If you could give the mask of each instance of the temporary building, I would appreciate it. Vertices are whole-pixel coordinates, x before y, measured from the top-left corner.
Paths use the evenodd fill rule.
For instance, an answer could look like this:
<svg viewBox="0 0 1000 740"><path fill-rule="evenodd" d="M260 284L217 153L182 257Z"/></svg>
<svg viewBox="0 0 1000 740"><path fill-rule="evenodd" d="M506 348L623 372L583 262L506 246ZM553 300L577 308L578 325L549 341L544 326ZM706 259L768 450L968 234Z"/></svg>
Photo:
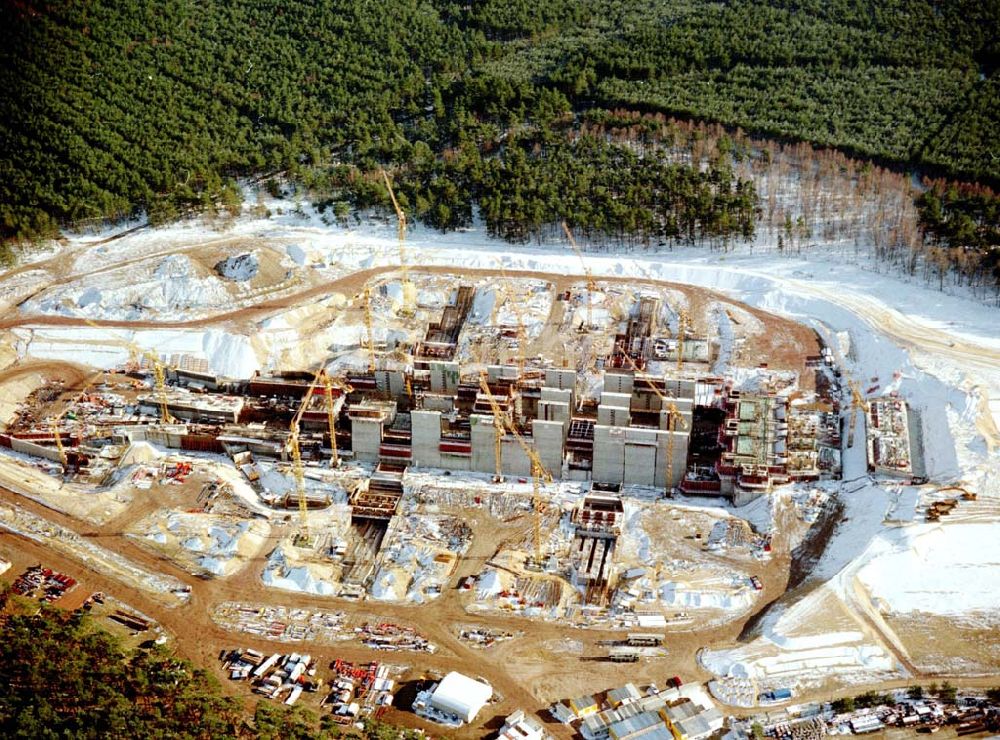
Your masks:
<svg viewBox="0 0 1000 740"><path fill-rule="evenodd" d="M456 672L451 672L444 677L433 691L430 701L431 706L440 711L454 715L466 722L471 722L482 708L492 697L493 692L491 687L486 684Z"/></svg>

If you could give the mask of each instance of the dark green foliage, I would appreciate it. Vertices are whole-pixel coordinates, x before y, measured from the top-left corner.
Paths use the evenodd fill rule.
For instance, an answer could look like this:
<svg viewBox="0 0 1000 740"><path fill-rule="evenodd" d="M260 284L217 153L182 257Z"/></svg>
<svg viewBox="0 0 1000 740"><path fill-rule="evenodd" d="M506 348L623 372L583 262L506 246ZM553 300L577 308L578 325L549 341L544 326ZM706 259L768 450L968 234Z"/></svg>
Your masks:
<svg viewBox="0 0 1000 740"><path fill-rule="evenodd" d="M1000 197L990 189L979 186L933 183L917 200L921 231L933 245L931 256L940 274L949 269L953 269L970 282L976 280L985 284L992 282L1000 288Z"/></svg>
<svg viewBox="0 0 1000 740"><path fill-rule="evenodd" d="M203 738L207 740L238 738L322 740L344 736L384 740L411 740L415 734L371 720L361 732L351 729L345 733L326 716L321 721L309 710L260 702L252 719L245 716L242 701L220 695L219 685L210 674L157 648L150 651L125 652L113 636L91 624L87 617L46 606L36 614L37 605L29 609L0 581L0 665L4 666L4 686L0 694L0 736L7 738Z"/></svg>
<svg viewBox="0 0 1000 740"><path fill-rule="evenodd" d="M923 698L923 687L919 685L913 685L908 688L907 694L910 699L917 700Z"/></svg>
<svg viewBox="0 0 1000 740"><path fill-rule="evenodd" d="M993 687L986 690L986 696L990 701L995 703L1000 701L1000 686L996 686L998 687Z"/></svg>
<svg viewBox="0 0 1000 740"><path fill-rule="evenodd" d="M869 708L887 705L893 705L895 702L890 694L880 694L874 691L869 691L855 697L854 701L856 708Z"/></svg>
<svg viewBox="0 0 1000 740"><path fill-rule="evenodd" d="M947 681L945 681L934 695L943 702L951 704L955 703L957 692L957 688Z"/></svg>
<svg viewBox="0 0 1000 740"><path fill-rule="evenodd" d="M1000 182L1000 107L996 103L1000 0L769 0L660 0L399 0L382 4L352 0L239 0L229 3L46 2L25 0L0 8L5 37L0 53L0 80L7 102L0 129L0 241L52 236L60 225L98 223L145 211L156 224L196 211L235 212L241 203L236 178L263 174L302 185L343 221L347 203L387 206L377 175L380 165L391 167L419 219L442 229L468 223L475 206L485 207L493 231L518 240L530 237L546 219L574 213L590 188L608 188L594 168L616 159L611 214L579 216L578 226L641 239L678 235L738 236L746 233L746 190L724 181L724 162L705 185L700 174L660 162L630 166L625 149L607 146L582 151L564 140L573 123L599 107L635 106L735 125L774 136L802 139L895 163L930 166L950 175ZM699 210L694 231L675 216ZM614 211L631 206L639 211L634 218ZM588 185L565 189L582 174Z"/></svg>
<svg viewBox="0 0 1000 740"><path fill-rule="evenodd" d="M34 616L11 616L4 619L0 647L0 663L4 668L6 686L0 694L0 735L11 738L73 737L77 738L142 737L232 738L240 735L242 705L236 700L219 696L214 680L205 672L158 650L126 656L110 634L92 628L85 619L46 608Z"/></svg>
<svg viewBox="0 0 1000 740"><path fill-rule="evenodd" d="M831 703L831 707L835 713L842 713L853 712L856 707L855 699L851 697L847 697L835 700Z"/></svg>

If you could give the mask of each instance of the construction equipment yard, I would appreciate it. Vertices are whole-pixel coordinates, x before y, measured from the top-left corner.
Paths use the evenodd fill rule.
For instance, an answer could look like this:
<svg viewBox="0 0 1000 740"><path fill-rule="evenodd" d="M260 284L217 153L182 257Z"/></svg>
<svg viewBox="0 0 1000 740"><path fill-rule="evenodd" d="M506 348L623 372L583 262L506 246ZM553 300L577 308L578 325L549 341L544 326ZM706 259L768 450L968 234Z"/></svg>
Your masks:
<svg viewBox="0 0 1000 740"><path fill-rule="evenodd" d="M1000 517L994 413L1000 349L968 340L970 376L948 375L960 348L906 325L894 310L876 338L869 299L771 286L756 272L740 287L681 262L671 271L590 255L572 237L549 253L493 253L406 236L402 217L395 241L388 230L328 241L308 228L196 237L183 229L99 241L83 239L33 266L36 289L26 292L18 269L0 277L0 557L20 573L37 563L75 580L74 591L107 594L183 654L222 676L251 674L273 653L281 655L256 677L225 684L248 699L278 664L287 676L339 663L346 676L394 655L377 679L401 686L457 671L488 679L495 694L486 712L455 736L480 737L491 720L524 708L558 738L572 731L544 712L551 702L629 681L654 683L676 674L701 683L730 712L746 712L763 693L794 685L797 698L934 676L975 683L1000 670L1000 643L984 638L1000 621L995 595L970 596L949 638L927 647L925 636L955 614L931 602L949 589L949 572L894 581L892 573L951 562L989 591L994 549L958 552L963 533L982 544ZM435 727L391 700L363 694L368 710L404 726ZM250 255L258 269L214 274L207 265ZM826 315L808 300L837 304ZM650 633L663 643L636 647Z"/></svg>

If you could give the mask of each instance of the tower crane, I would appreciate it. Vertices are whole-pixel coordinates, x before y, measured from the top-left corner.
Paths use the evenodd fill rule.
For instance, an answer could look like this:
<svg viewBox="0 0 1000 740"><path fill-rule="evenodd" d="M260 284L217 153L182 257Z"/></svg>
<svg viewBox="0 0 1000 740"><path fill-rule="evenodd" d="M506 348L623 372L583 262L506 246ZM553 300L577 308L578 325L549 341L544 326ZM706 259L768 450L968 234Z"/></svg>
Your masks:
<svg viewBox="0 0 1000 740"><path fill-rule="evenodd" d="M366 286L363 293L364 305L364 317L366 332L363 345L368 355L368 372L373 374L376 370L376 358L374 344L373 323L373 319L371 307L371 292L370 288Z"/></svg>
<svg viewBox="0 0 1000 740"><path fill-rule="evenodd" d="M677 420L681 423L683 429L687 430L689 425L680 412L673 400L667 397L651 382L646 382L648 386L660 400L662 408L668 411L667 463L666 468L665 490L669 492L673 478L673 466L674 436ZM640 371L634 360L627 353L622 353L637 375Z"/></svg>
<svg viewBox="0 0 1000 740"><path fill-rule="evenodd" d="M60 424L63 418L71 408L67 405L64 409L57 414L49 423L62 466L65 474L68 463L68 456L61 438L61 431ZM99 378L103 376L104 372L102 371L97 373L88 379L79 393L75 396L75 400L79 400Z"/></svg>
<svg viewBox="0 0 1000 740"><path fill-rule="evenodd" d="M677 344L677 370L680 371L682 369L683 359L684 342L689 322L689 316L687 310L682 308L679 312L678 321Z"/></svg>
<svg viewBox="0 0 1000 740"><path fill-rule="evenodd" d="M397 230L400 266L402 275L402 304L400 308L400 314L404 316L413 316L415 312L415 287L410 279L405 248L405 238L407 222L405 214L397 201L389 176L384 168L381 172L397 217Z"/></svg>
<svg viewBox="0 0 1000 740"><path fill-rule="evenodd" d="M480 375L480 386L490 405L494 418L494 425L499 417L505 424L529 459L531 467L533 514L533 540L535 563L540 567L542 562L541 517L544 510L544 504L540 487L540 478L547 483L552 483L552 475L546 468L533 448L525 441L512 422L501 410L489 387L487 374L484 370ZM500 428L495 426L497 430L496 442L498 454L502 439ZM497 469L500 473L499 453L498 455Z"/></svg>
<svg viewBox="0 0 1000 740"><path fill-rule="evenodd" d="M519 382L523 377L526 360L526 352L527 338L524 319L518 298L514 294L513 290L503 264L499 263L501 274L503 280L502 291L505 302L509 304L515 316L517 324L517 331L518 351L517 356L518 378Z"/></svg>
<svg viewBox="0 0 1000 740"><path fill-rule="evenodd" d="M300 422L318 385L322 382L326 372L321 367L316 373L304 396L298 409L290 422L290 433L287 443L287 447L292 459L293 476L295 480L298 502L300 524L299 525L299 540L309 543L308 514L308 505L306 496L304 471L299 441L300 433ZM335 450L336 444L334 440L333 445Z"/></svg>
<svg viewBox="0 0 1000 740"><path fill-rule="evenodd" d="M155 392L158 398L162 420L166 423L171 423L175 421L168 411L168 400L166 392L166 367L157 354L150 350L142 348L132 341L119 337L115 337L114 342L124 347L129 351L130 357L146 359L153 371ZM83 317L84 322L93 328L103 331L105 329L90 319Z"/></svg>
<svg viewBox="0 0 1000 740"><path fill-rule="evenodd" d="M581 251L578 246L566 221L562 221L562 227L573 250L579 259L587 279L588 298L587 303L587 329L592 329L596 328L593 321L593 295L598 289L596 282L593 277L592 273L585 260Z"/></svg>
<svg viewBox="0 0 1000 740"><path fill-rule="evenodd" d="M848 447L853 447L856 423L857 412L859 408L867 414L870 410L870 404L863 396L859 385L853 378L849 378L848 383L852 394L851 411L848 432Z"/></svg>
<svg viewBox="0 0 1000 740"><path fill-rule="evenodd" d="M335 468L340 466L340 460L337 449L336 426L336 414L333 396L333 389L336 388L346 394L353 391L355 388L348 383L331 379L327 373L323 372L322 378L325 391L325 404L328 420L328 426L331 443L331 459L330 463L331 467Z"/></svg>

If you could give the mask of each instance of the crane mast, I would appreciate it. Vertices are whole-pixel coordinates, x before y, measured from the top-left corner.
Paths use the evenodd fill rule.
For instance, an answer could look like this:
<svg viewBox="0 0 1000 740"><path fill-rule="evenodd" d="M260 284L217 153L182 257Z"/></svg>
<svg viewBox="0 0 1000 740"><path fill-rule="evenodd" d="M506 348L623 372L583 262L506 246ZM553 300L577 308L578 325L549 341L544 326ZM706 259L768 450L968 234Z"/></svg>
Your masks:
<svg viewBox="0 0 1000 740"><path fill-rule="evenodd" d="M373 320L371 305L371 291L369 287L366 287L363 293L364 305L364 318L366 330L365 338L363 344L368 356L368 372L373 374L376 370L376 358L374 345Z"/></svg>
<svg viewBox="0 0 1000 740"><path fill-rule="evenodd" d="M328 427L331 443L331 458L330 465L334 468L339 467L341 462L339 456L337 448L336 427L336 414L333 396L333 389L337 388L346 394L351 392L355 389L349 384L338 381L333 381L324 370L322 377L325 391L325 404L328 420Z"/></svg>
<svg viewBox="0 0 1000 740"><path fill-rule="evenodd" d="M501 288L505 301L509 304L515 316L517 324L517 337L518 343L517 364L519 381L523 378L526 361L526 351L527 337L524 319L518 298L515 296L505 269L500 262L500 269L503 282Z"/></svg>
<svg viewBox="0 0 1000 740"><path fill-rule="evenodd" d="M682 308L679 312L678 322L677 345L677 362L676 366L678 371L682 370L684 351L684 342L689 321L689 316L687 310Z"/></svg>
<svg viewBox="0 0 1000 740"><path fill-rule="evenodd" d="M848 447L853 447L855 434L857 411L860 407L867 414L870 410L870 405L861 392L860 386L852 377L847 380L852 393L851 410L848 432Z"/></svg>
<svg viewBox="0 0 1000 740"><path fill-rule="evenodd" d="M673 468L674 434L678 418L684 429L689 428L688 424L672 399L668 398L651 383L647 381L647 385L659 399L663 408L668 411L668 420L667 429L668 433L667 444L667 462L666 469L665 490L669 492L673 478ZM627 353L622 353L637 375L640 371L634 360Z"/></svg>
<svg viewBox="0 0 1000 740"><path fill-rule="evenodd" d="M175 421L168 411L168 400L166 392L166 367L161 361L156 353L138 346L135 342L116 336L113 341L129 350L130 358L144 359L148 362L153 372L155 393L160 407L161 417L164 423L171 423ZM89 326L103 331L104 327L89 319L84 317L84 322Z"/></svg>
<svg viewBox="0 0 1000 740"><path fill-rule="evenodd" d="M591 271L586 262L581 251L578 246L566 221L562 221L562 227L573 250L579 259L587 279L588 296L587 305L587 328L590 329L596 328L593 321L593 294L597 292L598 288Z"/></svg>
<svg viewBox="0 0 1000 740"><path fill-rule="evenodd" d="M300 422L318 385L326 374L321 367L316 373L296 413L293 417L290 424L290 434L288 440L287 447L292 459L293 476L295 480L298 501L299 517L299 540L308 543L309 539L308 512L308 505L305 487L305 479L299 440L300 434ZM333 446L337 446L334 441Z"/></svg>
<svg viewBox="0 0 1000 740"><path fill-rule="evenodd" d="M407 223L405 214L399 204L395 194L388 174L384 168L381 172L397 217L397 231L400 266L402 275L402 304L400 308L400 314L404 316L413 316L415 312L415 287L410 278L405 247L405 238Z"/></svg>
<svg viewBox="0 0 1000 740"><path fill-rule="evenodd" d="M533 543L535 563L540 566L542 562L542 550L541 519L544 508L544 503L540 487L540 480L544 479L548 484L552 482L551 473L547 470L535 451L520 434L512 422L501 410L489 387L487 374L483 371L480 375L480 387L487 399L494 416L494 425L497 418L504 419L500 424L505 424L529 459L531 467L533 514L532 524L533 530ZM497 470L500 474L499 452L501 429L497 428L496 440L498 456Z"/></svg>

